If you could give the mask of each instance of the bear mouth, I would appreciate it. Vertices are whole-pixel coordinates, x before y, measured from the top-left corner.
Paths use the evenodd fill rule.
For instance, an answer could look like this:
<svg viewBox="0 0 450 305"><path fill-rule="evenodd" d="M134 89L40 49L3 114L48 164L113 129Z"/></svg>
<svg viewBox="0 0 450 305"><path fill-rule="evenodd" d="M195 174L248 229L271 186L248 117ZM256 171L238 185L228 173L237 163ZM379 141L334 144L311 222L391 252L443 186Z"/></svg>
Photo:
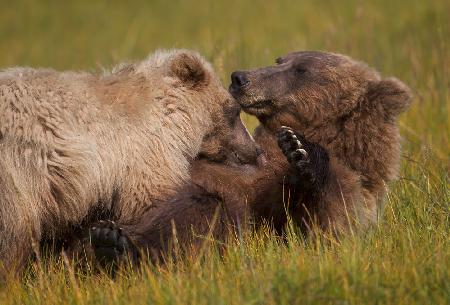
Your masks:
<svg viewBox="0 0 450 305"><path fill-rule="evenodd" d="M241 106L244 112L251 114L261 114L270 111L271 106L273 105L273 101L271 100L259 100L261 101L256 101L250 104L246 105L241 104Z"/></svg>

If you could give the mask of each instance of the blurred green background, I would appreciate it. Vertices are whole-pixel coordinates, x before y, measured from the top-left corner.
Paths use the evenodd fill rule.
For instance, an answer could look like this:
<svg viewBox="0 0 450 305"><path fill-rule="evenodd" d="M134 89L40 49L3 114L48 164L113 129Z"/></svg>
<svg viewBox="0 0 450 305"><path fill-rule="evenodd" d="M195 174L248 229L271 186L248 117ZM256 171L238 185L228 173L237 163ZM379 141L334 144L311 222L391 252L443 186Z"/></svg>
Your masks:
<svg viewBox="0 0 450 305"><path fill-rule="evenodd" d="M36 271L37 277L25 284L15 283L0 289L0 304L110 304L114 303L163 304L297 304L305 300L306 304L450 304L450 192L449 188L450 146L450 0L298 1L202 0L142 1L61 1L1 0L0 13L0 68L12 66L52 67L58 69L100 71L124 60L140 59L158 48L191 48L197 50L213 63L225 86L229 85L229 75L233 70L272 64L277 57L293 50L316 49L344 53L366 62L386 75L396 76L409 85L414 93L414 104L400 119L403 147L400 180L392 185L383 217L376 229L367 235L350 237L341 243L307 243L297 237L289 237L290 242L285 244L269 233L232 243L221 260L217 255L207 256L200 265L196 257L190 257L168 270L148 267L142 276L132 275L113 282L106 277L75 278L67 265ZM245 116L246 123L251 129L257 124L256 119Z"/></svg>
<svg viewBox="0 0 450 305"><path fill-rule="evenodd" d="M226 77L232 69L272 63L275 56L294 50L307 49L320 49L345 53L365 61L385 72L407 77L406 81L415 82L425 79L427 74L438 74L443 66L450 64L448 60L449 19L450 1L423 1L419 0L403 1L239 1L235 0L219 1L189 1L183 0L161 1L47 1L18 0L14 1L3 1L0 13L0 66L20 65L49 66L61 69L92 69L98 66L107 66L123 59L143 57L156 48L180 47L197 49L214 62L222 76Z"/></svg>

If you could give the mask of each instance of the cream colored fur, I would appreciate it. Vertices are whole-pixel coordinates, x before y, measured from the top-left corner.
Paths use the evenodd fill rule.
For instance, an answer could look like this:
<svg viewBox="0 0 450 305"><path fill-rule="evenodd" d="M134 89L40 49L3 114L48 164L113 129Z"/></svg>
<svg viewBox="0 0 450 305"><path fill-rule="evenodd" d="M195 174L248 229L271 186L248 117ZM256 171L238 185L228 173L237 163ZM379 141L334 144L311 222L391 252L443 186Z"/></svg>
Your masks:
<svg viewBox="0 0 450 305"><path fill-rule="evenodd" d="M20 265L29 256L33 241L38 243L44 234L49 237L56 236L70 225L79 223L95 208L108 209L122 222L130 221L146 207L156 200L162 200L172 195L175 190L188 176L189 164L199 151L204 136L212 129L213 113L217 113L222 101L228 99L228 95L219 83L210 66L198 54L184 50L158 51L141 62L120 65L111 72L102 75L80 72L58 72L46 69L12 68L0 72L0 260L8 270L13 264ZM198 88L187 86L171 71L181 53L199 61L207 73L208 83Z"/></svg>

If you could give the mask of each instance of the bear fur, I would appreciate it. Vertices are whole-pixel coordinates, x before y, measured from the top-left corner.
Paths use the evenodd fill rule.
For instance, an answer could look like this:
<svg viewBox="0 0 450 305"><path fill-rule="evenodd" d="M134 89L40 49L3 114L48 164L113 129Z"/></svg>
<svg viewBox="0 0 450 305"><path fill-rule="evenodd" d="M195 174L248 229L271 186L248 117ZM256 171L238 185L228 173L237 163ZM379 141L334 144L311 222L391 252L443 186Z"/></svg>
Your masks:
<svg viewBox="0 0 450 305"><path fill-rule="evenodd" d="M389 183L397 177L400 154L400 138L397 125L397 116L407 108L412 97L408 87L395 78L384 78L365 64L340 54L312 51L289 53L277 60L277 65L246 71L233 72L230 90L245 112L257 116L261 123L254 135L256 141L264 151L268 161L265 166L253 167L236 167L204 161L194 161L191 173L191 183L181 189L171 201L171 210L167 205L148 212L141 223L120 230L111 223L97 225L91 230L94 247L105 249L115 244L110 241L115 232L120 232L120 236L152 253L166 253L176 227L177 243L187 245L191 242L201 244L203 239L196 236L211 235L220 240L225 239L230 228L242 229L252 223L259 225L265 220L270 220L278 230L286 224L286 203L292 217L306 233L311 232L313 225L338 235L347 232L357 223L360 229L376 222Z"/></svg>
<svg viewBox="0 0 450 305"><path fill-rule="evenodd" d="M240 108L220 83L210 65L196 52L185 50L156 51L142 62L123 64L102 75L83 72L59 72L48 69L14 68L3 70L0 75L0 263L6 272L13 273L21 269L27 259L43 238L57 238L99 210L122 223L132 223L146 209L173 196L189 177L190 164L197 157L231 163L256 162L257 147L238 117Z"/></svg>
<svg viewBox="0 0 450 305"><path fill-rule="evenodd" d="M363 226L368 224L375 223L387 190L388 183L395 179L398 173L400 154L400 139L397 123L397 116L408 108L411 100L410 88L395 78L382 78L379 73L365 64L340 54L312 51L304 51L291 53L276 60L278 65L242 72L235 72L232 77L233 81L230 90L245 111L258 117L264 130L271 132L278 130L282 125L290 126L308 141L325 148L329 155L329 173L322 188L311 202L307 200L295 204L299 207L294 218L307 225L313 220L317 222L321 228L340 232L348 230L351 223L356 222Z"/></svg>

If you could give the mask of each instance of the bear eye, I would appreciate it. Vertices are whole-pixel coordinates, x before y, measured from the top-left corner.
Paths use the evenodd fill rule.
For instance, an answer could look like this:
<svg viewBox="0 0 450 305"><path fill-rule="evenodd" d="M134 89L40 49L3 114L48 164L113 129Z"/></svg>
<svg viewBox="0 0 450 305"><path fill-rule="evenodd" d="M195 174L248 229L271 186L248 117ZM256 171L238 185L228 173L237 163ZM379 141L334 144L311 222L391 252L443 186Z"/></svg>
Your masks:
<svg viewBox="0 0 450 305"><path fill-rule="evenodd" d="M295 69L296 73L301 75L307 72L307 69L303 67L296 67Z"/></svg>

